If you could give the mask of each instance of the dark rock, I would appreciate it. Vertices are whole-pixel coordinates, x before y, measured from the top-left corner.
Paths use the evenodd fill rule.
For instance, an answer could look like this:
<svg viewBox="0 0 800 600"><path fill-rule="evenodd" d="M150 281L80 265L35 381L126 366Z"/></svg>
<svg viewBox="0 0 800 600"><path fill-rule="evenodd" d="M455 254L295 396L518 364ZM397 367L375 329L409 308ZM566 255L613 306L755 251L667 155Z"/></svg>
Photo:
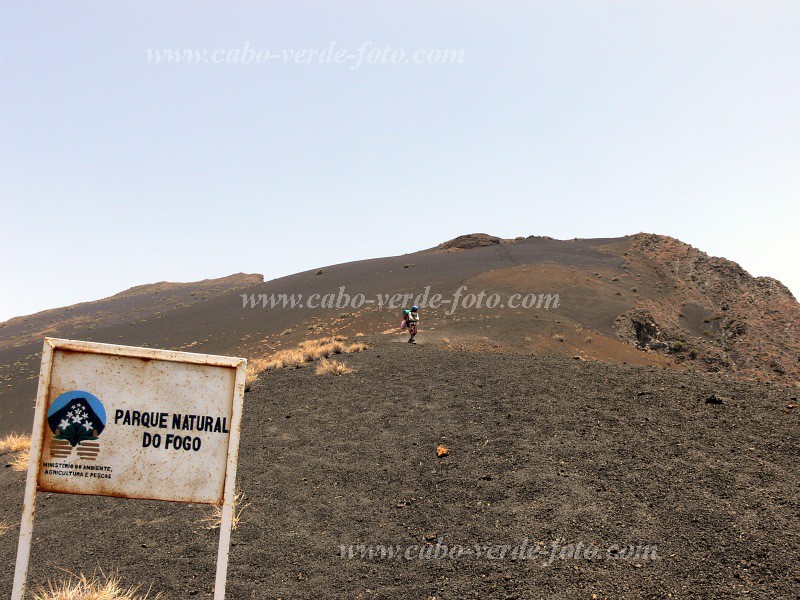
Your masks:
<svg viewBox="0 0 800 600"><path fill-rule="evenodd" d="M706 398L705 403L710 404L721 405L728 399L724 397L714 394L712 394Z"/></svg>

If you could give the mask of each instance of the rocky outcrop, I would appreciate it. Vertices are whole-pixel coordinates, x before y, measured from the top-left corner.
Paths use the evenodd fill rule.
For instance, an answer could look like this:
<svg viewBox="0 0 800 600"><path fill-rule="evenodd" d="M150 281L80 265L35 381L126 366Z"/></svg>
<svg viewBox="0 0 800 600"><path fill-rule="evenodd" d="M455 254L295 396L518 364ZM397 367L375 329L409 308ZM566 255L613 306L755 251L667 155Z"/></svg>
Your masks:
<svg viewBox="0 0 800 600"><path fill-rule="evenodd" d="M620 316L616 328L622 338L639 347L676 354L681 361L691 354L708 369L741 371L756 377L781 380L787 383L796 383L800 378L800 305L786 286L771 277L754 277L733 261L709 255L673 238L650 234L640 234L629 237L621 254L628 260L628 267L645 272L651 282L656 282L667 295L657 300L641 300L636 308ZM704 312L700 330L693 329L686 319L687 306Z"/></svg>
<svg viewBox="0 0 800 600"><path fill-rule="evenodd" d="M482 247L498 245L502 243L502 239L498 237L489 235L484 233L474 233L456 237L439 245L436 249L442 251L450 251L467 250Z"/></svg>

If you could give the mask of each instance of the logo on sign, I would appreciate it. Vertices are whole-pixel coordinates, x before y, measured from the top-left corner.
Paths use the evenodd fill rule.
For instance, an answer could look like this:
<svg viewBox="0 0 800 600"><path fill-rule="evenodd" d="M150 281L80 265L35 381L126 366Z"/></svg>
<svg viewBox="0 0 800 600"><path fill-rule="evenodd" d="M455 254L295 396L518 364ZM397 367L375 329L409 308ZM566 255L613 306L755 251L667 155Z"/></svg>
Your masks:
<svg viewBox="0 0 800 600"><path fill-rule="evenodd" d="M50 453L55 458L65 458L71 455L75 448L80 458L86 460L95 460L100 452L100 445L97 440L105 427L106 421L106 414L104 406L96 396L84 391L76 390L62 394L55 399L48 410L47 417L49 427L53 434L53 438L50 446Z"/></svg>

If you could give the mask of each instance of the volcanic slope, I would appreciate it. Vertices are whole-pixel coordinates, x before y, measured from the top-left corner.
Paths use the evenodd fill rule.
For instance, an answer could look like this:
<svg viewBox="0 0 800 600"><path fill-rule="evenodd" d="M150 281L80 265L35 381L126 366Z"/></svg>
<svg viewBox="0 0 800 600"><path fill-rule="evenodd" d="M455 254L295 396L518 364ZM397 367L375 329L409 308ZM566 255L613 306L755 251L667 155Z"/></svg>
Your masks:
<svg viewBox="0 0 800 600"><path fill-rule="evenodd" d="M356 371L337 377L316 375L313 366L265 372L246 394L239 466L239 486L248 505L232 538L227 594L232 600L256 598L681 598L713 597L788 598L796 596L800 561L798 526L798 416L789 387L722 374L583 361L563 357L445 349L432 344L410 345L393 336L364 336L371 349L342 359ZM199 506L42 493L38 502L30 577L33 588L59 573L118 568L125 582L146 585L170 598L211 597L217 536L200 522L210 509ZM0 482L0 518L11 524L19 521L25 475L6 468ZM0 537L0 597L10 596L17 527ZM350 546L400 548L400 558L349 556ZM419 559L435 552L436 544L465 549L458 559ZM505 545L541 549L521 559L497 558ZM570 558L577 543L591 549L592 558ZM649 548L647 559L630 554L630 545ZM448 454L437 458L437 446L447 446ZM484 546L496 548L488 558Z"/></svg>

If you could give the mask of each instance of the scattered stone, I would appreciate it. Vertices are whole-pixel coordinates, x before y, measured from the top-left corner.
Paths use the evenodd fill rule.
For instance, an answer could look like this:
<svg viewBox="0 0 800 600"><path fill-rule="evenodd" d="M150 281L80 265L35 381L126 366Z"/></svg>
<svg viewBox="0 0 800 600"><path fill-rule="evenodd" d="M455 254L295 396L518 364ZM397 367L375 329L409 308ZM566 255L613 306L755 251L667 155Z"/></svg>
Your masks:
<svg viewBox="0 0 800 600"><path fill-rule="evenodd" d="M710 404L721 405L728 399L724 397L716 395L717 394L713 394L706 398L705 403Z"/></svg>
<svg viewBox="0 0 800 600"><path fill-rule="evenodd" d="M437 457L443 457L448 455L449 454L449 450L446 446L442 445L439 445L436 450Z"/></svg>

